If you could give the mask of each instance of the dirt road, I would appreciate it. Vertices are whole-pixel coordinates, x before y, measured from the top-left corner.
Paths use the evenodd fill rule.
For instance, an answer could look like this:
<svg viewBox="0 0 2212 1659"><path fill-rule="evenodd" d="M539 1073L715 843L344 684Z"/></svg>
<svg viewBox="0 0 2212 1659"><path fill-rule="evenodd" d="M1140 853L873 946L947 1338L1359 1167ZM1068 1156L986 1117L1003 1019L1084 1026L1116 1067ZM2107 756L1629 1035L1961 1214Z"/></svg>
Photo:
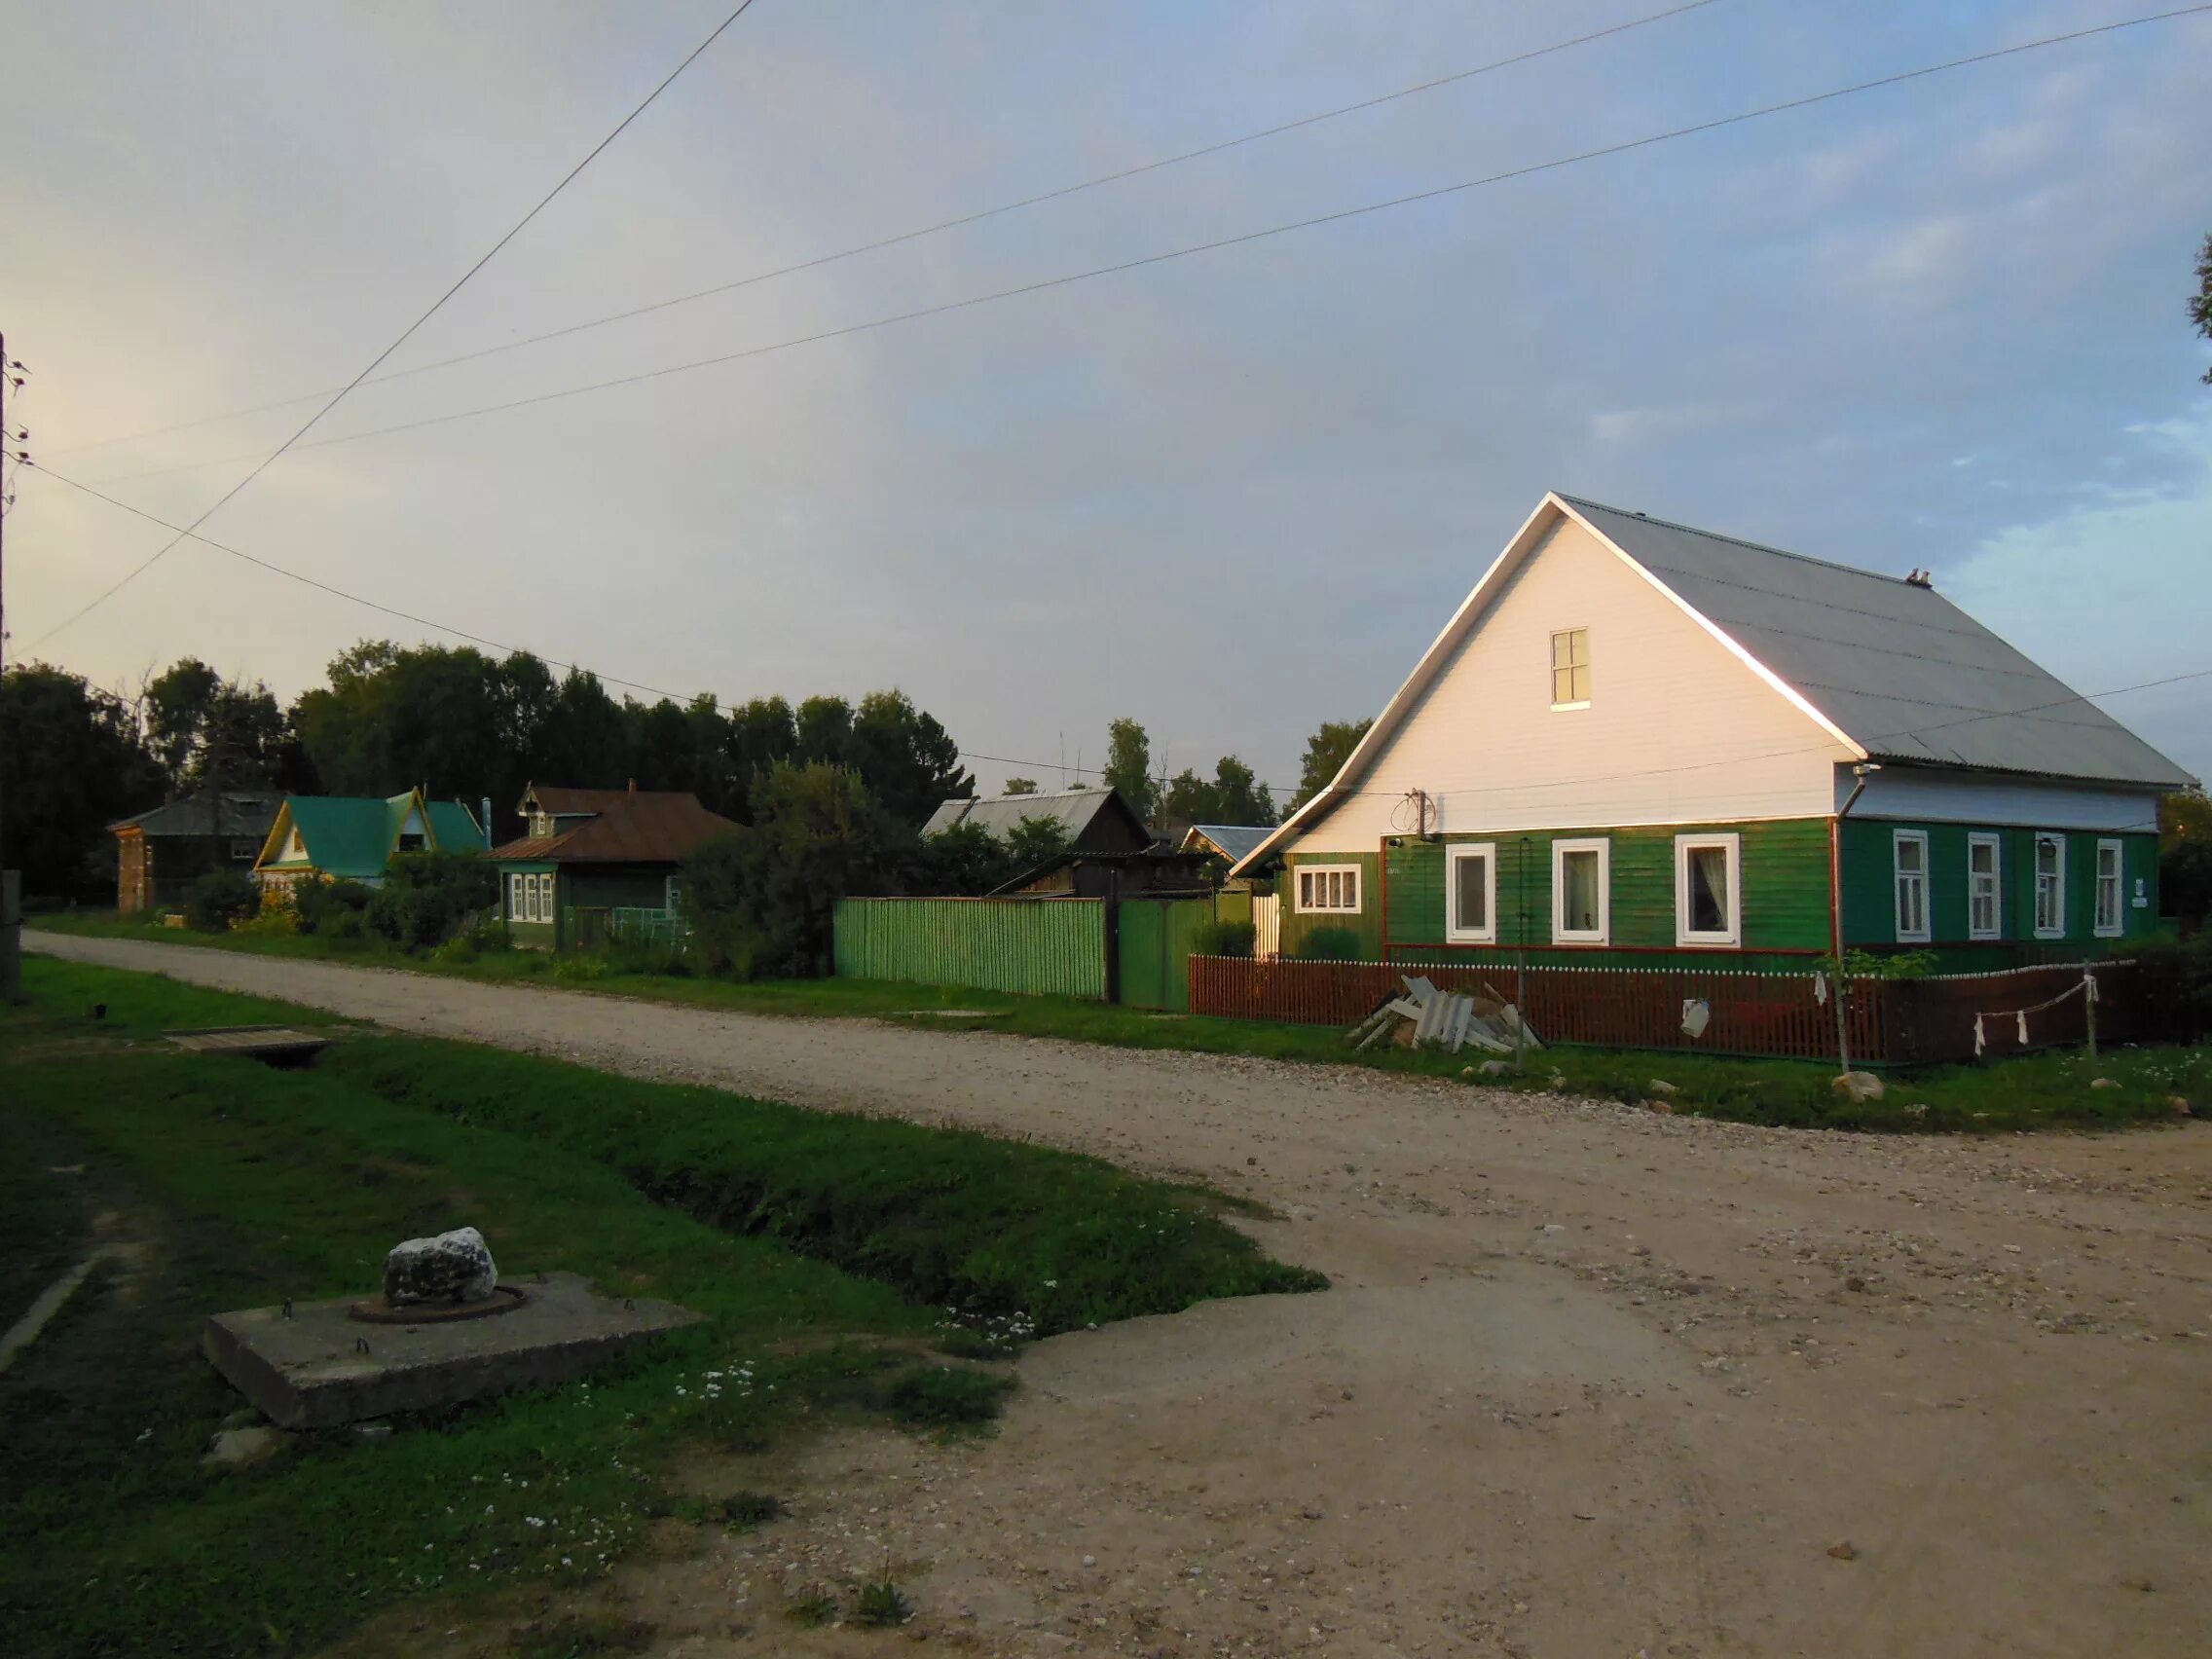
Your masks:
<svg viewBox="0 0 2212 1659"><path fill-rule="evenodd" d="M773 1613L786 1587L895 1563L921 1609L909 1631L974 1652L1585 1655L2187 1655L2212 1647L2212 1127L1967 1142L1790 1133L1337 1070L877 1026L772 1019L160 945L30 935L32 949L301 1001L409 1030L501 1044L630 1072L1031 1135L1253 1196L1285 1218L1260 1230L1273 1251L1332 1274L1329 1294L1226 1303L1040 1345L1022 1364L1025 1386L999 1438L943 1449L886 1434L828 1440L775 1471L796 1518L626 1581L675 1654L861 1651L856 1635L799 1633Z"/></svg>

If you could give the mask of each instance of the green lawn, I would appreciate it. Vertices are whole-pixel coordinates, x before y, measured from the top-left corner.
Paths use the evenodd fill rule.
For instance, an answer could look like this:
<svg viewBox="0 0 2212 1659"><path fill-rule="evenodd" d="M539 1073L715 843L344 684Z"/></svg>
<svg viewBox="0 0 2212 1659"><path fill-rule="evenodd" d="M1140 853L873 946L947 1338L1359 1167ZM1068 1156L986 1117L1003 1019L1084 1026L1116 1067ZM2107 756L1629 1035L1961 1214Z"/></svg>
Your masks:
<svg viewBox="0 0 2212 1659"><path fill-rule="evenodd" d="M238 1058L180 1055L146 1038L167 1025L310 1017L296 1009L30 957L27 1006L0 1012L0 1239L12 1265L0 1294L14 1308L94 1236L93 1216L146 1251L128 1280L103 1268L0 1385L0 1649L27 1655L285 1653L316 1644L401 1597L481 1600L488 1590L586 1582L670 1510L711 1524L714 1505L677 1499L666 1476L700 1449L756 1450L822 1412L883 1414L930 1432L994 1410L998 1385L942 1376L946 1354L1005 1351L987 1337L1312 1280L1267 1261L1198 1195L1047 1150L674 1088L461 1046L368 1036L339 1044L313 1069L274 1071ZM197 1353L198 1326L210 1311L373 1290L385 1249L398 1238L466 1223L483 1227L505 1272L574 1270L613 1290L681 1300L708 1321L614 1363L584 1383L402 1423L388 1439L321 1433L275 1463L220 1474L200 1465L210 1435L241 1403ZM978 1330L947 1324L946 1302L971 1305Z"/></svg>

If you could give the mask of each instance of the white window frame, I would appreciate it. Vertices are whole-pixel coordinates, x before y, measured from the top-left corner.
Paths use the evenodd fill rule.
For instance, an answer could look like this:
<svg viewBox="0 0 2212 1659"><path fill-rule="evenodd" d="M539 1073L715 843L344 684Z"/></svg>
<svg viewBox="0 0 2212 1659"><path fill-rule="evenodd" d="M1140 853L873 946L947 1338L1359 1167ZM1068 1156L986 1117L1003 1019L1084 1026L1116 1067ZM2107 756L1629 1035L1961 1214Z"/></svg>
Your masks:
<svg viewBox="0 0 2212 1659"><path fill-rule="evenodd" d="M1609 837L1556 839L1552 842L1552 940L1560 944L1609 944ZM1598 860L1598 926L1593 930L1569 930L1565 925L1565 897L1563 871L1567 854L1594 852Z"/></svg>
<svg viewBox="0 0 2212 1659"><path fill-rule="evenodd" d="M550 924L556 921L555 904L555 876L551 871L538 874L539 892L538 918L541 922Z"/></svg>
<svg viewBox="0 0 2212 1659"><path fill-rule="evenodd" d="M2125 874L2123 842L2117 838L2100 838L2096 843L2093 896L2093 936L2100 938L2118 938L2123 934L2125 922ZM2109 922L2105 913L2105 901L2108 890L2105 861L2108 851L2114 863L2108 883L2112 902L2112 913Z"/></svg>
<svg viewBox="0 0 2212 1659"><path fill-rule="evenodd" d="M1446 935L1449 943L1494 944L1497 939L1496 884L1497 870L1496 849L1493 842L1450 844L1447 850ZM1466 929L1458 924L1456 913L1459 888L1458 865L1476 858L1483 859L1485 866L1484 891L1486 926Z"/></svg>
<svg viewBox="0 0 2212 1659"><path fill-rule="evenodd" d="M1294 908L1297 913L1353 915L1361 913L1363 898L1359 865L1354 864L1337 865L1302 865L1297 866L1294 887ZM1309 894L1323 892L1330 877L1338 878L1340 900L1346 891L1350 897L1349 903L1327 903L1325 895L1320 903L1309 903Z"/></svg>
<svg viewBox="0 0 2212 1659"><path fill-rule="evenodd" d="M1565 671L1569 675L1569 692L1573 687L1573 672L1578 669L1586 677L1585 691L1594 690L1593 652L1589 638L1591 631L1586 624L1550 631L1547 672L1550 677L1550 707L1555 713L1589 709L1591 696L1562 700L1558 696L1558 676L1563 667L1558 663L1559 641L1580 635L1583 641L1583 661L1569 664Z"/></svg>
<svg viewBox="0 0 2212 1659"><path fill-rule="evenodd" d="M523 904L525 877L521 872L510 872L507 878L507 918L510 922L523 921Z"/></svg>
<svg viewBox="0 0 2212 1659"><path fill-rule="evenodd" d="M1896 941L1902 943L1927 943L1932 941L1932 884L1930 880L1929 836L1927 830L1899 829L1893 830L1893 918ZM1903 901L1909 880L1916 883L1920 922L1917 929L1905 925ZM1919 854L1918 870L1908 871L1903 866L1899 853L1907 843L1917 846Z"/></svg>
<svg viewBox="0 0 2212 1659"><path fill-rule="evenodd" d="M231 862L251 862L258 858L260 843L248 837L231 837L226 854Z"/></svg>
<svg viewBox="0 0 2212 1659"><path fill-rule="evenodd" d="M2005 915L2003 894L2004 838L1999 832L1975 831L1968 835L1968 937L1974 940L1994 940L2004 938ZM1974 853L1983 848L1990 851L1990 868L1986 873L1974 869ZM1976 920L1976 905L1986 895L1991 921L1985 926Z"/></svg>
<svg viewBox="0 0 2212 1659"><path fill-rule="evenodd" d="M2056 831L2036 831L2031 842L2031 876L2034 904L2034 936L2039 940L2062 940L2067 935L2066 835ZM2055 924L2046 925L2044 902L2045 884L2041 854L2046 842L2053 846L2057 853L2051 890L2054 897Z"/></svg>
<svg viewBox="0 0 2212 1659"><path fill-rule="evenodd" d="M1675 839L1675 874L1677 946L1742 947L1742 925L1741 837L1739 832L1678 833ZM1690 877L1690 853L1696 849L1722 849L1725 859L1727 928L1713 933L1691 929Z"/></svg>

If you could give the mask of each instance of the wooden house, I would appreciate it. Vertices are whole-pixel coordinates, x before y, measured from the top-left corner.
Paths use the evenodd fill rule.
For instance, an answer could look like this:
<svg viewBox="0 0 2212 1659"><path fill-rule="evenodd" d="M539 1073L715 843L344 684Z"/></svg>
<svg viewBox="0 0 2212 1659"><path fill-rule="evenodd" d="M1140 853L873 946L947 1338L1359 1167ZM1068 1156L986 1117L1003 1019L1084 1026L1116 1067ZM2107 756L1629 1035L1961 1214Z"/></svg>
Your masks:
<svg viewBox="0 0 2212 1659"><path fill-rule="evenodd" d="M1148 851L1156 840L1145 822L1114 788L1103 787L981 798L956 798L942 802L921 829L925 838L961 826L975 826L1003 841L1024 821L1049 820L1058 824L1066 851L1089 854L1130 854Z"/></svg>
<svg viewBox="0 0 2212 1659"><path fill-rule="evenodd" d="M673 918L681 903L681 862L705 843L739 827L707 809L690 793L584 789L531 785L517 808L526 820L526 834L492 851L501 874L501 911L516 944L555 949L589 940L616 911L641 911Z"/></svg>
<svg viewBox="0 0 2212 1659"><path fill-rule="evenodd" d="M118 910L130 913L181 904L195 880L217 868L250 873L280 807L275 793L210 792L171 802L108 827L118 839Z"/></svg>
<svg viewBox="0 0 2212 1659"><path fill-rule="evenodd" d="M457 801L429 800L419 788L388 798L288 795L264 840L252 873L265 889L287 887L306 878L356 881L372 886L381 884L387 863L397 853L441 850L483 851L486 845L485 833L468 807Z"/></svg>
<svg viewBox="0 0 2212 1659"><path fill-rule="evenodd" d="M1282 865L1281 948L1292 954L1316 928L1347 930L1362 959L1450 963L1510 958L1519 949L1551 963L1800 965L1839 948L1936 952L1944 968L1965 971L2097 955L2152 930L2158 918L2157 799L2192 782L2180 768L1936 593L1925 572L1894 578L1552 493L1482 576L1327 788L1237 863L1238 875Z"/></svg>

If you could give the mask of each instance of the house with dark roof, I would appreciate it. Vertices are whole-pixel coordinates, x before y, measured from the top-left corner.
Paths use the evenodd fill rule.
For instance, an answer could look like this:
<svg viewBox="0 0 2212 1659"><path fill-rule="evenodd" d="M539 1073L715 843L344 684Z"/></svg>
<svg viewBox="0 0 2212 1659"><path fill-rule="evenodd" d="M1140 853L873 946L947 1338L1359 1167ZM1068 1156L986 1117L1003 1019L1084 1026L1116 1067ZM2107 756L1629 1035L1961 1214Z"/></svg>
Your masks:
<svg viewBox="0 0 2212 1659"><path fill-rule="evenodd" d="M108 826L118 840L118 910L127 913L181 904L194 881L216 868L251 872L279 809L279 797L275 792L203 792Z"/></svg>
<svg viewBox="0 0 2212 1659"><path fill-rule="evenodd" d="M1149 828L1114 788L1103 787L943 801L921 829L925 838L961 826L977 826L1003 841L1025 820L1051 820L1060 827L1067 851L1099 854L1139 853L1152 847L1155 840Z"/></svg>
<svg viewBox="0 0 2212 1659"><path fill-rule="evenodd" d="M265 890L288 888L302 879L349 880L378 886L392 856L403 852L485 850L485 832L468 807L459 801L429 800L419 788L389 797L286 796L262 843L252 873Z"/></svg>
<svg viewBox="0 0 2212 1659"><path fill-rule="evenodd" d="M739 827L707 809L690 793L584 789L531 785L517 807L526 822L526 834L492 851L500 872L501 911L516 944L556 949L601 938L617 912L646 912L666 922L679 910L682 861L707 842Z"/></svg>
<svg viewBox="0 0 2212 1659"><path fill-rule="evenodd" d="M1509 959L1519 949L1552 963L1797 965L1839 949L1937 952L1946 969L1970 970L2092 956L2153 930L2158 917L2157 798L2193 782L2183 770L1936 592L1928 573L1880 574L1550 493L1454 612L1330 785L1237 861L1238 876L1283 861L1282 948L1324 927L1349 932L1363 959L1453 963Z"/></svg>

